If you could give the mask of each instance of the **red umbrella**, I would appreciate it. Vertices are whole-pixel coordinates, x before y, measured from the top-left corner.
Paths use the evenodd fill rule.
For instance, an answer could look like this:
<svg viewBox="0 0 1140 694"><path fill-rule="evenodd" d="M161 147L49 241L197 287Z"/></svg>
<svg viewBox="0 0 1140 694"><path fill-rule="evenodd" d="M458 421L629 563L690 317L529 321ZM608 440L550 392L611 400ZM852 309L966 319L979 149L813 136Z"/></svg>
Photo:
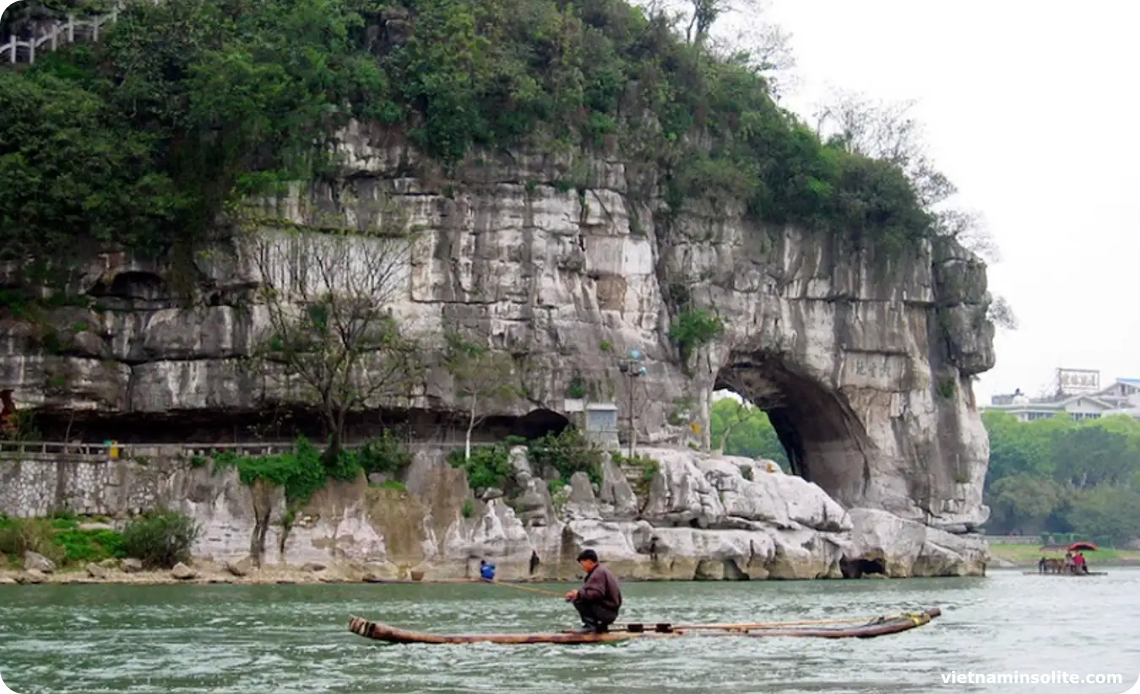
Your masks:
<svg viewBox="0 0 1140 694"><path fill-rule="evenodd" d="M1068 551L1076 551L1081 550L1094 551L1098 551L1098 547L1094 544L1090 542L1076 542L1068 547Z"/></svg>

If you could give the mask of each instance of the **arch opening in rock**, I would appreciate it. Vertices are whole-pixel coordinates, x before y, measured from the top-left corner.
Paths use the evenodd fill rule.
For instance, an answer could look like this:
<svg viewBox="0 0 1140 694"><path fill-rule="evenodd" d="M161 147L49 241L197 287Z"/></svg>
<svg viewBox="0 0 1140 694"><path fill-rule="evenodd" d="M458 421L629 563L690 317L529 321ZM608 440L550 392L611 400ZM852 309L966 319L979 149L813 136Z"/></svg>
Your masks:
<svg viewBox="0 0 1140 694"><path fill-rule="evenodd" d="M736 456L776 462L785 473L791 472L787 452L779 439L767 413L732 389L724 389L713 392L710 422L710 448L724 455Z"/></svg>
<svg viewBox="0 0 1140 694"><path fill-rule="evenodd" d="M788 470L819 486L830 496L848 507L858 504L865 494L870 481L866 452L871 444L863 426L842 395L832 391L783 360L770 358L762 354L734 354L715 378L714 390L727 390L738 394L745 400L765 412L786 455Z"/></svg>

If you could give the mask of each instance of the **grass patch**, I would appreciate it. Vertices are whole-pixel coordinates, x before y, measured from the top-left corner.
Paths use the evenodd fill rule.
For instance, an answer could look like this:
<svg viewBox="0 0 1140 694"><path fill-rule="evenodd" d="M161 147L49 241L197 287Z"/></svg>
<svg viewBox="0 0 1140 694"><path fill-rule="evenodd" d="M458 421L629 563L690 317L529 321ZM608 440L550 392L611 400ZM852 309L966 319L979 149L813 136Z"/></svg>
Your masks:
<svg viewBox="0 0 1140 694"><path fill-rule="evenodd" d="M406 493L407 489L405 484L396 480L389 480L377 485L371 485L379 489L392 490Z"/></svg>
<svg viewBox="0 0 1140 694"><path fill-rule="evenodd" d="M1001 543L990 543L990 555L995 559L999 559L1019 564L1035 565L1042 556L1049 558L1060 558L1064 556L1064 551L1052 550L1048 551L1040 550L1040 543L1013 544ZM1120 564L1140 563L1140 551L1103 548L1095 552L1086 552L1085 555L1091 565Z"/></svg>
<svg viewBox="0 0 1140 694"><path fill-rule="evenodd" d="M112 530L87 530L69 529L56 535L55 542L63 547L65 556L64 564L80 564L88 562L97 562L110 558L122 559L128 557L123 533Z"/></svg>
<svg viewBox="0 0 1140 694"><path fill-rule="evenodd" d="M54 563L60 570L109 559L137 558L145 562L150 558L168 551L187 558L189 548L197 534L189 530L194 525L188 517L174 512L165 512L156 514L145 514L131 522L123 532L106 529L79 529L80 519L71 513L62 513L50 518L34 519L15 519L0 515L0 554L7 555L9 566L22 569L25 553L29 551L43 555ZM99 516L91 520L104 523L106 518Z"/></svg>

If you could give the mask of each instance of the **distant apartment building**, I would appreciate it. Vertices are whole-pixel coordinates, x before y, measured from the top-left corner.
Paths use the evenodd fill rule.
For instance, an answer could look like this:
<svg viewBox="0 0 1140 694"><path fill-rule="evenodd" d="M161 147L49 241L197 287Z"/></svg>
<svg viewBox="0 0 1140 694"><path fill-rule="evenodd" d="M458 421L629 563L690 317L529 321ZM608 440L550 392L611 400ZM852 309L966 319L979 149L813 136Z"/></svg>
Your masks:
<svg viewBox="0 0 1140 694"><path fill-rule="evenodd" d="M996 395L991 398L991 404L980 409L1004 411L1025 422L1067 414L1077 420L1097 419L1105 416L1118 415L1128 415L1140 420L1140 378L1119 378L1108 387L1100 387L1099 371L1058 368L1051 395L1030 398L1019 390L1012 394Z"/></svg>

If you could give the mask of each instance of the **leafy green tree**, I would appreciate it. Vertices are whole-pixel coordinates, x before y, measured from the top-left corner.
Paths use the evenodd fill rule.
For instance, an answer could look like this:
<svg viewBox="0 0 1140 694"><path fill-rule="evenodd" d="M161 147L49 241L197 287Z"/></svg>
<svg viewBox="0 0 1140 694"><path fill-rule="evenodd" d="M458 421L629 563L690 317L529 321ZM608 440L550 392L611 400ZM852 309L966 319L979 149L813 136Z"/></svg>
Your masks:
<svg viewBox="0 0 1140 694"><path fill-rule="evenodd" d="M243 199L277 191L284 182L317 180L336 172L338 135L351 120L405 135L447 175L470 154L473 146L537 149L567 163L552 185L584 188L593 177L582 155L617 146L631 162L659 172L669 207L676 212L689 197L742 204L760 222L798 225L856 243L879 243L889 249L933 234L933 217L923 209L910 182L898 167L828 143L773 100L765 76L765 59L686 40L666 13L645 13L619 0L591 0L570 4L547 0L290 0L184 0L159 3L129 3L101 42L62 48L27 68L0 75L0 246L11 256L53 258L98 243L164 252L209 240ZM729 5L717 0L705 8L712 19ZM58 0L59 12L88 3Z"/></svg>
<svg viewBox="0 0 1140 694"><path fill-rule="evenodd" d="M784 471L788 469L787 455L766 413L748 403L741 403L732 398L723 398L712 404L710 418L711 437L720 442L719 446L723 454L771 460L778 463Z"/></svg>
<svg viewBox="0 0 1140 694"><path fill-rule="evenodd" d="M988 500L992 510L992 521L998 529L1006 531L1020 531L1023 535L1042 531L1046 521L1060 506L1065 491L1052 480L1024 474L1001 478L991 487Z"/></svg>
<svg viewBox="0 0 1140 694"><path fill-rule="evenodd" d="M1023 474L1041 477L1051 477L1053 473L1052 439L1055 432L1069 428L1075 424L1071 418L1042 419L1031 423L1022 423L1013 416L1004 412L991 410L982 413L982 419L989 435L990 446L989 472L986 484L991 484L1004 477Z"/></svg>
<svg viewBox="0 0 1140 694"><path fill-rule="evenodd" d="M1093 424L1062 431L1054 438L1052 450L1054 472L1058 478L1078 489L1086 489L1104 484L1112 485L1130 481L1133 471L1140 469L1140 462L1130 450L1128 438L1125 434L1110 431L1101 426Z"/></svg>
<svg viewBox="0 0 1140 694"><path fill-rule="evenodd" d="M1076 496L1067 515L1068 521L1076 531L1092 536L1108 536L1119 542L1140 537L1140 494L1135 490L1121 487L1101 486L1082 492Z"/></svg>
<svg viewBox="0 0 1140 694"><path fill-rule="evenodd" d="M993 510L991 529L996 532L1017 529L1024 531L1077 532L1126 538L1132 530L1126 518L1134 489L1140 488L1140 422L1127 415L1115 415L1079 422L1066 415L1024 423L1001 411L988 411L981 415L990 439L991 452L985 499Z"/></svg>

